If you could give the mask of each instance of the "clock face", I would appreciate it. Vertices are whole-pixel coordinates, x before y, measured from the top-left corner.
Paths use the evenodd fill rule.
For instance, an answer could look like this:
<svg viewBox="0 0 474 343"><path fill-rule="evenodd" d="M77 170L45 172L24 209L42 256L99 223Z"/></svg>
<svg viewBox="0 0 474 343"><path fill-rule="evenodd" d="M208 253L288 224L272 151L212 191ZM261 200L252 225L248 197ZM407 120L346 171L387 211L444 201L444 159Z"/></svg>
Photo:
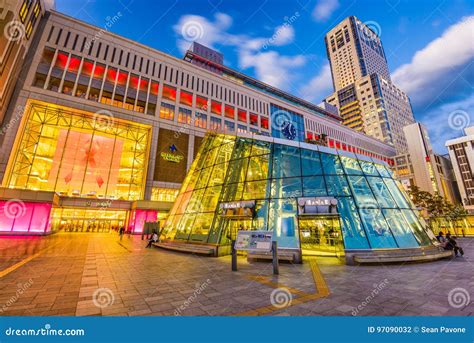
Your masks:
<svg viewBox="0 0 474 343"><path fill-rule="evenodd" d="M288 122L284 122L282 126L282 132L286 139L293 140L296 138L296 129L292 123L287 121Z"/></svg>

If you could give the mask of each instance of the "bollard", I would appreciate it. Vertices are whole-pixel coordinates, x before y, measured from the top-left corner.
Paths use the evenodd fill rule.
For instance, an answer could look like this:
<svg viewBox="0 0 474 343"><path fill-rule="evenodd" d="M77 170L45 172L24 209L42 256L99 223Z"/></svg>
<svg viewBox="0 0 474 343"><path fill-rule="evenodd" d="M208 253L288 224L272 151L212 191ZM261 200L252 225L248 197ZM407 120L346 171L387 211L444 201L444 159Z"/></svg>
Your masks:
<svg viewBox="0 0 474 343"><path fill-rule="evenodd" d="M276 241L272 241L272 250L273 268L273 274L275 275L279 275L279 265L278 256L277 243Z"/></svg>
<svg viewBox="0 0 474 343"><path fill-rule="evenodd" d="M231 246L232 264L232 271L237 271L237 252L235 248L235 240L232 240L231 242Z"/></svg>

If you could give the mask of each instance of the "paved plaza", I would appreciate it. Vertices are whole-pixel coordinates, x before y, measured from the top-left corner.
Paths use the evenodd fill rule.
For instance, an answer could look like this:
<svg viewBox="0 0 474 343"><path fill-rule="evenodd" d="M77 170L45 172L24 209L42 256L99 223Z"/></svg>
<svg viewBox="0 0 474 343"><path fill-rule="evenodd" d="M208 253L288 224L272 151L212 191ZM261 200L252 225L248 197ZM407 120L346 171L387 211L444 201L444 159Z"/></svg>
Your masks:
<svg viewBox="0 0 474 343"><path fill-rule="evenodd" d="M469 316L474 314L474 238L459 239L459 243L465 248L466 257L427 263L362 266L346 266L334 258L321 258L305 259L303 264L296 265L281 263L279 277L273 276L271 263L265 262L248 263L245 257L239 257L239 271L231 272L230 257L212 258L145 247L146 243L138 236L125 236L121 242L116 234L63 234L44 237L1 237L0 242L0 315L49 316L88 316L199 315L356 315L360 316L379 315L454 315Z"/></svg>

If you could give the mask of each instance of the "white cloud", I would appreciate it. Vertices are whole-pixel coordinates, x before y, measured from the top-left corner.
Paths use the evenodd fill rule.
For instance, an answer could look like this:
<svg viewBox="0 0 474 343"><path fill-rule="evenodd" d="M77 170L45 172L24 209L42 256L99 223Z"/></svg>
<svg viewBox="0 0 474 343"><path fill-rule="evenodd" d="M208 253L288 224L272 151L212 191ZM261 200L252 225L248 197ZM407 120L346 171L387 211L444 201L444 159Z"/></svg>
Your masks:
<svg viewBox="0 0 474 343"><path fill-rule="evenodd" d="M402 89L409 94L415 104L424 102L443 93L450 84L450 80L454 81L461 69L473 60L474 56L474 16L469 16L448 28L440 37L434 40L422 49L416 52L410 63L400 66L393 74L393 80Z"/></svg>
<svg viewBox="0 0 474 343"><path fill-rule="evenodd" d="M226 41L227 35L226 30L229 29L232 24L232 18L226 14L222 13L216 13L214 16L214 21L210 21L204 17L196 15L185 15L180 18L177 24L173 26L174 31L181 37L178 40L178 46L182 52L186 51L194 40L200 43L212 48L218 43L222 43Z"/></svg>
<svg viewBox="0 0 474 343"><path fill-rule="evenodd" d="M315 20L321 22L323 22L330 18L334 11L339 7L339 3L338 0L319 0L313 10L312 15Z"/></svg>
<svg viewBox="0 0 474 343"><path fill-rule="evenodd" d="M245 69L252 67L254 68L258 79L273 86L278 87L287 88L293 78L291 74L291 69L302 66L305 63L306 59L303 55L289 56L283 56L274 51L262 52L254 52L246 50L242 50L239 57L240 67Z"/></svg>
<svg viewBox="0 0 474 343"><path fill-rule="evenodd" d="M230 46L235 47L238 53L239 61L239 66L244 69L250 68L254 68L256 74L259 79L273 86L286 88L293 77L292 69L301 66L305 63L305 57L301 55L289 56L282 55L275 51L268 50L273 46L281 46L289 44L293 41L295 34L293 27L291 25L285 24L275 27L272 37L251 37L247 35L240 35L227 32L232 25L232 18L226 14L222 13L216 13L212 21L204 17L196 15L186 15L181 17L178 22L173 28L178 37L177 45L183 53L188 49L193 41L196 41L207 46L215 49L217 45Z"/></svg>
<svg viewBox="0 0 474 343"><path fill-rule="evenodd" d="M333 88L331 72L330 67L328 63L327 63L321 67L318 74L311 79L308 84L304 85L300 90L301 97L309 101L319 103L324 97L328 96L333 93Z"/></svg>
<svg viewBox="0 0 474 343"><path fill-rule="evenodd" d="M289 25L281 25L276 28L274 34L270 40L272 45L280 46L288 44L292 42L294 38L295 35L293 27Z"/></svg>
<svg viewBox="0 0 474 343"><path fill-rule="evenodd" d="M424 114L420 121L428 128L430 136L430 140L436 153L446 153L445 144L446 140L458 137L463 134L461 128L454 129L454 128L450 126L450 114L461 113L467 114L467 117L463 119L463 123L468 126L474 124L474 94L469 97L462 100L444 104Z"/></svg>

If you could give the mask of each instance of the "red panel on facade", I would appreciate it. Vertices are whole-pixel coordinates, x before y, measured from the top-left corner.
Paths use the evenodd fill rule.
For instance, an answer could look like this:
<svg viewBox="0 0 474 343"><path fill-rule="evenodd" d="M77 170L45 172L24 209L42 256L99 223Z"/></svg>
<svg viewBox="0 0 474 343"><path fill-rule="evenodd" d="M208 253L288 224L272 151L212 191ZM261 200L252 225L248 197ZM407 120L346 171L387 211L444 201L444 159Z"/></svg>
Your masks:
<svg viewBox="0 0 474 343"><path fill-rule="evenodd" d="M228 118L235 119L235 112L234 107L229 105L225 105L225 116Z"/></svg>
<svg viewBox="0 0 474 343"><path fill-rule="evenodd" d="M261 117L261 127L265 129L269 129L269 122L268 118L264 117Z"/></svg>
<svg viewBox="0 0 474 343"><path fill-rule="evenodd" d="M207 98L199 96L196 96L196 107L202 110L203 111L207 111L207 106L208 102Z"/></svg>
<svg viewBox="0 0 474 343"><path fill-rule="evenodd" d="M192 93L184 92L186 91L181 91L180 96L180 103L183 104L190 106L192 106L192 100L193 96Z"/></svg>
<svg viewBox="0 0 474 343"><path fill-rule="evenodd" d="M170 100L176 100L176 89L173 87L169 87L171 86L164 85L163 88L163 97Z"/></svg>
<svg viewBox="0 0 474 343"><path fill-rule="evenodd" d="M218 102L212 101L211 102L211 111L216 114L222 114L222 104Z"/></svg>

